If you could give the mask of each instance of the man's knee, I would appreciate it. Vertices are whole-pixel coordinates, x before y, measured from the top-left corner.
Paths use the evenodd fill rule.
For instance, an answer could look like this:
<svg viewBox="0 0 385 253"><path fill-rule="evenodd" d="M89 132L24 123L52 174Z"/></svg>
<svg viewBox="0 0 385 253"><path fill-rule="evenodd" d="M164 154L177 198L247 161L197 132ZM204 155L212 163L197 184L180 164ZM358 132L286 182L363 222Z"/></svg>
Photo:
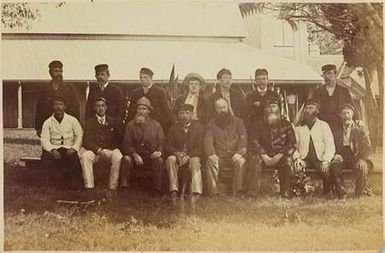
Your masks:
<svg viewBox="0 0 385 253"><path fill-rule="evenodd" d="M95 156L93 152L89 150L88 150L86 151L85 151L81 154L80 159L82 161L93 160Z"/></svg>
<svg viewBox="0 0 385 253"><path fill-rule="evenodd" d="M130 156L126 155L124 155L121 160L124 167L132 167L133 163L132 158Z"/></svg>
<svg viewBox="0 0 385 253"><path fill-rule="evenodd" d="M198 157L194 157L190 158L190 159L188 167L191 173L196 173L201 171L201 165L200 158Z"/></svg>
<svg viewBox="0 0 385 253"><path fill-rule="evenodd" d="M177 156L172 155L170 156L166 159L166 163L167 167L171 165L175 165L177 160L176 157Z"/></svg>
<svg viewBox="0 0 385 253"><path fill-rule="evenodd" d="M163 165L164 161L162 157L157 157L159 158L155 158L153 161L153 166L157 168L161 168Z"/></svg>

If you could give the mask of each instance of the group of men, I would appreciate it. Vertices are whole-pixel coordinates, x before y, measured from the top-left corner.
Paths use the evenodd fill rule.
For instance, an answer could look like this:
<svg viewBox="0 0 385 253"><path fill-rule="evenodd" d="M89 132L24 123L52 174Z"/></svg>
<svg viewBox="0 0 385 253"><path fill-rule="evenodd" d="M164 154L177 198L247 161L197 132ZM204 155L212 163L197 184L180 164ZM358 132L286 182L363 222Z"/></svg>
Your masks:
<svg viewBox="0 0 385 253"><path fill-rule="evenodd" d="M370 144L367 132L355 117L356 111L348 90L336 83L336 65L324 65L322 69L325 85L315 90L312 97L305 104L302 120L297 128L281 114L281 101L279 95L268 87L268 70L256 69L254 90L246 96L239 89L232 87L232 75L230 70L222 69L217 73L218 86L214 93L207 98L202 95L205 81L199 74L191 73L186 76L184 83L185 93L177 98L173 110L169 109L164 91L154 85L152 69L142 68L139 73L141 86L133 91L128 108L121 89L108 81L110 76L108 65L102 64L95 66L96 85L90 88L86 104L86 121L83 128L77 119L76 92L62 80L63 63L55 60L48 65L52 81L42 90L38 101L36 115L36 127L43 149L42 160L47 169L54 170L53 163L64 160L75 173L81 171L86 192L93 192L95 187L93 168L96 162L103 160L110 163L109 189L113 191L130 187L135 170L146 170L152 175L153 191L154 195L162 195L165 175L168 179L168 193L175 204L181 189L179 174L183 171L191 202L194 203L205 190L211 196L219 195L220 171L229 167L232 171L232 191L235 196L258 195L262 170L267 167L278 170L281 197L292 198L291 180L297 169L306 167L316 169L322 177L325 196L330 196L334 193L340 198L346 198L346 190L342 174L343 167L353 169L356 173L356 195L370 194L367 177L371 164L368 159L370 152Z"/></svg>

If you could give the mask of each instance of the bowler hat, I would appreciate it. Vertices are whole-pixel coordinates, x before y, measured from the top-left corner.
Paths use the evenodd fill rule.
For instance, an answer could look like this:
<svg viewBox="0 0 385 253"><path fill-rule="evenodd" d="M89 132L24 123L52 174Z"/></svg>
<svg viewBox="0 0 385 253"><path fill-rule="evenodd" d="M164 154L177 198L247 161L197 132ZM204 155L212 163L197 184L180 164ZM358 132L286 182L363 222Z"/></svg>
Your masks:
<svg viewBox="0 0 385 253"><path fill-rule="evenodd" d="M143 105L147 107L148 109L152 111L153 109L153 108L149 99L145 97L141 97L137 102L137 106L136 104L137 108L139 105Z"/></svg>
<svg viewBox="0 0 385 253"><path fill-rule="evenodd" d="M319 101L313 98L310 99L308 99L305 104L305 106L308 105L314 105L318 107L319 109L321 105L320 105Z"/></svg>

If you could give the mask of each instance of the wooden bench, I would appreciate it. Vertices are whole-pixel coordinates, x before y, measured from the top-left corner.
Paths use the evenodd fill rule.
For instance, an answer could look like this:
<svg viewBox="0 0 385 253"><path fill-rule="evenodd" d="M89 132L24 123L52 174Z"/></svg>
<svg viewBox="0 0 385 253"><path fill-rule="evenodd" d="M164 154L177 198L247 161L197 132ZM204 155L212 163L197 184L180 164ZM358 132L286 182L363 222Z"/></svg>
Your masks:
<svg viewBox="0 0 385 253"><path fill-rule="evenodd" d="M22 157L21 156L20 161L25 163L25 167L29 168L34 169L38 168L41 162L41 158L39 157L30 157L24 156L26 157Z"/></svg>

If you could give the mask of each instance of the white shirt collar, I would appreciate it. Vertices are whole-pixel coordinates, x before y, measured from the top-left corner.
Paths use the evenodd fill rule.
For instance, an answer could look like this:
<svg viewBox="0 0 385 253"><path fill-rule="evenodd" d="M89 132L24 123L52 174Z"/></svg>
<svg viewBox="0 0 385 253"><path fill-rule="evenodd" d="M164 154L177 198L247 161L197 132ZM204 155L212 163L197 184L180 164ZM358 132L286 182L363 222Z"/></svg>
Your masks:
<svg viewBox="0 0 385 253"><path fill-rule="evenodd" d="M55 117L53 112L52 116L52 119L56 122L60 124L62 122L67 118L67 114L64 112L63 118L61 122L59 122Z"/></svg>
<svg viewBox="0 0 385 253"><path fill-rule="evenodd" d="M96 114L96 116L99 122L101 120L105 121L106 115L105 115L102 117L100 117L100 116Z"/></svg>
<svg viewBox="0 0 385 253"><path fill-rule="evenodd" d="M146 93L152 88L153 84L153 82L151 85L146 88L142 86L142 90L143 88L144 93Z"/></svg>
<svg viewBox="0 0 385 253"><path fill-rule="evenodd" d="M258 92L261 94L263 93L264 95L266 93L268 89L267 90L267 86L266 88L262 90L262 89L259 88L261 87L257 87Z"/></svg>

